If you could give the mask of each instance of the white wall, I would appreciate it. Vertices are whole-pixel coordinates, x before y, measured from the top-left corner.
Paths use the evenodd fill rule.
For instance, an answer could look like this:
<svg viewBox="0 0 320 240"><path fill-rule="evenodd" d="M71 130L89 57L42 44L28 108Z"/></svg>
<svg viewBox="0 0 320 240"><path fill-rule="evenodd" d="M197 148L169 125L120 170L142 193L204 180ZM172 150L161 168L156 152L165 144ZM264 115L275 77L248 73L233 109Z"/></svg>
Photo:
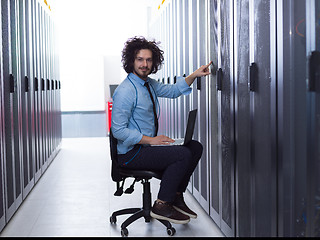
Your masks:
<svg viewBox="0 0 320 240"><path fill-rule="evenodd" d="M148 36L148 11L150 13L150 5L153 8L157 7L158 2L153 0L55 0L52 4L52 9L57 27L60 63L61 97L61 111L96 111L105 110L105 105L109 98L109 84L118 84L125 78L126 74L122 68L121 59L121 54L125 41L129 38L139 35Z"/></svg>

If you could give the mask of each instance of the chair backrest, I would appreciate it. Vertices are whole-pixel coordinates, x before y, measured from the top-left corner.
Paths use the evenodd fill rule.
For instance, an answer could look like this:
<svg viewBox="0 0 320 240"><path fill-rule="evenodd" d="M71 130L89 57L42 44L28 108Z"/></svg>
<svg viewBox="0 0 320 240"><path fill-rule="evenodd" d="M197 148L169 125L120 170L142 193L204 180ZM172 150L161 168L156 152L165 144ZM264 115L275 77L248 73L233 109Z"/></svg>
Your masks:
<svg viewBox="0 0 320 240"><path fill-rule="evenodd" d="M124 177L120 175L119 170L118 163L117 146L117 140L113 135L111 129L110 130L109 138L110 146L110 153L112 162L111 171L111 176L113 181L118 182L122 181Z"/></svg>

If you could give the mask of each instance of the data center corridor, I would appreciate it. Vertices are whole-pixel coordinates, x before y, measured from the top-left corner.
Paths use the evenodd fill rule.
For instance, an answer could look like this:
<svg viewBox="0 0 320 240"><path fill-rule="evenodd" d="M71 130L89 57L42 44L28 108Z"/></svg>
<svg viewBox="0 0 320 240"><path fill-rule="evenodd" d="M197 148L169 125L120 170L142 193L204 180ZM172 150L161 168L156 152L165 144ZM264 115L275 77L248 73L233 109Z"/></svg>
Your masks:
<svg viewBox="0 0 320 240"><path fill-rule="evenodd" d="M109 137L103 138L63 138L60 151L38 182L1 233L0 237L60 237L64 236L71 237L120 237L120 225L129 215L119 216L117 225L111 225L109 221L110 214L116 210L127 207L141 207L141 200L142 188L140 183L135 183L135 191L131 194L125 194L120 197L113 196L117 185L111 180L110 170ZM197 202L191 194L186 193L186 201L198 214L198 218L185 225L174 224L176 231L175 237L219 237L224 236L214 222ZM146 224L142 218L128 227L130 237L168 237L166 230L162 224L156 221ZM152 199L155 200L159 184L159 180L152 180ZM132 184L129 180L127 184Z"/></svg>

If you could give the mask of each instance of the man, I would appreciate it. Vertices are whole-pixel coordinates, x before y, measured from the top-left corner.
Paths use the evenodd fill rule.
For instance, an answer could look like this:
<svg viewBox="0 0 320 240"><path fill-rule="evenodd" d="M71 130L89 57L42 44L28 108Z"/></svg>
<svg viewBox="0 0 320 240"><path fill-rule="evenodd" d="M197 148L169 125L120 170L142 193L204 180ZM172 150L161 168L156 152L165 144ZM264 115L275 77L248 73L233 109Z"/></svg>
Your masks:
<svg viewBox="0 0 320 240"><path fill-rule="evenodd" d="M184 201L183 194L187 187L189 180L201 157L203 149L202 145L197 141L193 140L185 146L149 146L152 145L168 145L175 140L163 135L157 135L158 127L158 123L157 114L159 114L159 108L158 97L176 98L183 94L188 95L191 91L190 85L194 82L195 78L205 76L210 74L209 65L202 66L187 77L178 77L176 84L163 84L155 80L148 77L150 73L156 73L160 68L163 62L163 51L159 49L158 44L154 41L149 41L142 37L134 37L127 41L122 52L122 60L123 66L128 75L126 79L118 86L113 95L113 105L111 130L115 138L118 138L118 155L119 163L122 167L134 169L155 170L163 172L158 197L153 206L150 215L155 218L166 220L175 223L184 224L189 222L190 218L196 218L198 215L188 208Z"/></svg>

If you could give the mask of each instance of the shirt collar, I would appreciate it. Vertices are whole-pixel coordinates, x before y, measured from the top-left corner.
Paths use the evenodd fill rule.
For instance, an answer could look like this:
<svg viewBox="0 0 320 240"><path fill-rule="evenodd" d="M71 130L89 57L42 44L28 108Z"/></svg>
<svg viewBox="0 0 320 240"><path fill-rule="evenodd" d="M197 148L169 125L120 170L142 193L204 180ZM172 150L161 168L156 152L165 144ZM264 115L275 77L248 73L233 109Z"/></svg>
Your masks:
<svg viewBox="0 0 320 240"><path fill-rule="evenodd" d="M149 82L149 76L146 81L143 80L133 73L131 73L127 76L131 78L130 79L134 80L134 81L139 83L144 86L145 83L148 82Z"/></svg>

